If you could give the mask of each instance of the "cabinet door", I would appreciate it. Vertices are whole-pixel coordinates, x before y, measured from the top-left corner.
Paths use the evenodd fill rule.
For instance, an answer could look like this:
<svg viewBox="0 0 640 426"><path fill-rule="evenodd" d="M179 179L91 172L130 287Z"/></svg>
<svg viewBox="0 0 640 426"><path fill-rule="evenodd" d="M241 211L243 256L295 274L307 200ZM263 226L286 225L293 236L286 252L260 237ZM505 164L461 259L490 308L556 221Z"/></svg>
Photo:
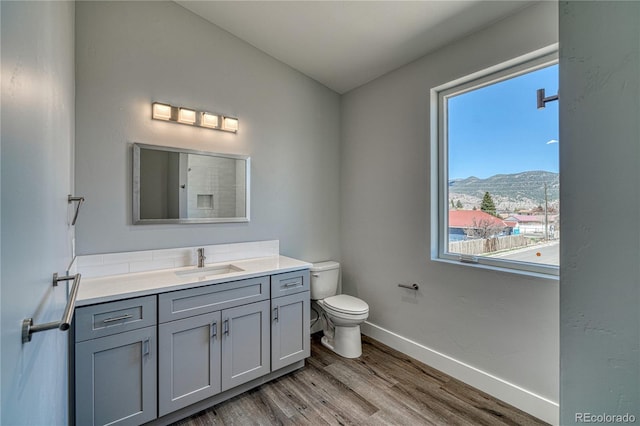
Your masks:
<svg viewBox="0 0 640 426"><path fill-rule="evenodd" d="M221 389L220 324L221 314L220 311L170 322L159 325L159 382L159 417L219 393Z"/></svg>
<svg viewBox="0 0 640 426"><path fill-rule="evenodd" d="M222 311L222 390L224 391L264 375L270 372L270 301L267 300Z"/></svg>
<svg viewBox="0 0 640 426"><path fill-rule="evenodd" d="M156 327L152 326L123 333L77 343L75 356L76 398L76 425L138 425L157 418L156 376L157 372L156 341Z"/></svg>
<svg viewBox="0 0 640 426"><path fill-rule="evenodd" d="M293 363L304 359L310 356L310 293L308 291L291 295L272 299L271 303L272 313L272 341L271 352L272 372Z"/></svg>

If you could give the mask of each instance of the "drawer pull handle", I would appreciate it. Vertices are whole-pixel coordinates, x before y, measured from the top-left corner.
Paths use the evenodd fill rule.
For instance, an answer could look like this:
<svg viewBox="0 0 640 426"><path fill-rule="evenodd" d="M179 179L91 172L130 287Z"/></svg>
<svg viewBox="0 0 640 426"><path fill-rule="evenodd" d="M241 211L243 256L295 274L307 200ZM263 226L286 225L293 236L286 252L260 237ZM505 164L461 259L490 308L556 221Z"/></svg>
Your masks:
<svg viewBox="0 0 640 426"><path fill-rule="evenodd" d="M215 339L217 336L217 321L215 321L210 325L211 329L211 337L213 337Z"/></svg>
<svg viewBox="0 0 640 426"><path fill-rule="evenodd" d="M126 314L119 317L110 318L103 320L103 323L108 323L115 322L131 318L134 317L130 314Z"/></svg>
<svg viewBox="0 0 640 426"><path fill-rule="evenodd" d="M225 335L230 336L230 328L229 321L230 320L226 319L223 324L224 326L224 334L227 334Z"/></svg>
<svg viewBox="0 0 640 426"><path fill-rule="evenodd" d="M319 274L314 274L316 273L310 275L314 276L312 277L318 278L319 276Z"/></svg>
<svg viewBox="0 0 640 426"><path fill-rule="evenodd" d="M301 282L297 281L295 282L291 282L284 285L285 288L289 288L291 287L298 286L302 285Z"/></svg>
<svg viewBox="0 0 640 426"><path fill-rule="evenodd" d="M277 322L279 321L279 306L275 306L273 310L274 312L274 321Z"/></svg>
<svg viewBox="0 0 640 426"><path fill-rule="evenodd" d="M142 351L142 355L144 356L148 356L150 353L150 338L146 338L143 342Z"/></svg>

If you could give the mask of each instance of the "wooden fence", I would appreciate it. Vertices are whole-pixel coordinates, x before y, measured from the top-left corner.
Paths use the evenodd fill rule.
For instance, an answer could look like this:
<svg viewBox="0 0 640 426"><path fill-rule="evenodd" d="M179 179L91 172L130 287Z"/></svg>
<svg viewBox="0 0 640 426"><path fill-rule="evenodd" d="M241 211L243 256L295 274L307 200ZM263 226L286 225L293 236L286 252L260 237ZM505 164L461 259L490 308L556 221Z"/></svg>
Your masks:
<svg viewBox="0 0 640 426"><path fill-rule="evenodd" d="M518 248L527 246L527 239L522 235L512 235L497 238L483 239L452 242L449 243L449 252L463 254L474 255L490 253L498 251Z"/></svg>

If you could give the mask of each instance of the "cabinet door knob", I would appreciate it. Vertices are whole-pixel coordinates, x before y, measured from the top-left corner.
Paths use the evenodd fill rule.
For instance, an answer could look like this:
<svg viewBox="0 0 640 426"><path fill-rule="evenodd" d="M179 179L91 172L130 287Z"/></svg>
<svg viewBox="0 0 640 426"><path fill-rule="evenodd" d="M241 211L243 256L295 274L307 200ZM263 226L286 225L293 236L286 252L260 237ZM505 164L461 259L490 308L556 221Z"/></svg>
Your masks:
<svg viewBox="0 0 640 426"><path fill-rule="evenodd" d="M223 325L224 323L224 335L225 333L228 337L230 334L230 327L229 320L227 319L225 319Z"/></svg>
<svg viewBox="0 0 640 426"><path fill-rule="evenodd" d="M279 306L275 306L273 310L274 312L274 319L272 319L276 322L278 322L279 318Z"/></svg>

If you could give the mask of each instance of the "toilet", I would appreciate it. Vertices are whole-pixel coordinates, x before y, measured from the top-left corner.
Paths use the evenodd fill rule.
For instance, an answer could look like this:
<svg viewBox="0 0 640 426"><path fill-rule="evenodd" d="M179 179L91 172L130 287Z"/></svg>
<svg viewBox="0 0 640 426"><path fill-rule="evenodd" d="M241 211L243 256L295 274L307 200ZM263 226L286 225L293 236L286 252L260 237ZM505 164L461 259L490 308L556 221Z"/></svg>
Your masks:
<svg viewBox="0 0 640 426"><path fill-rule="evenodd" d="M337 295L340 263L333 261L326 261L318 263L314 263L310 269L311 274L310 287L311 300L315 301L322 311L324 335L321 340L323 345L339 355L348 358L358 358L362 353L360 324L368 318L369 310L367 303L355 297L347 295Z"/></svg>

